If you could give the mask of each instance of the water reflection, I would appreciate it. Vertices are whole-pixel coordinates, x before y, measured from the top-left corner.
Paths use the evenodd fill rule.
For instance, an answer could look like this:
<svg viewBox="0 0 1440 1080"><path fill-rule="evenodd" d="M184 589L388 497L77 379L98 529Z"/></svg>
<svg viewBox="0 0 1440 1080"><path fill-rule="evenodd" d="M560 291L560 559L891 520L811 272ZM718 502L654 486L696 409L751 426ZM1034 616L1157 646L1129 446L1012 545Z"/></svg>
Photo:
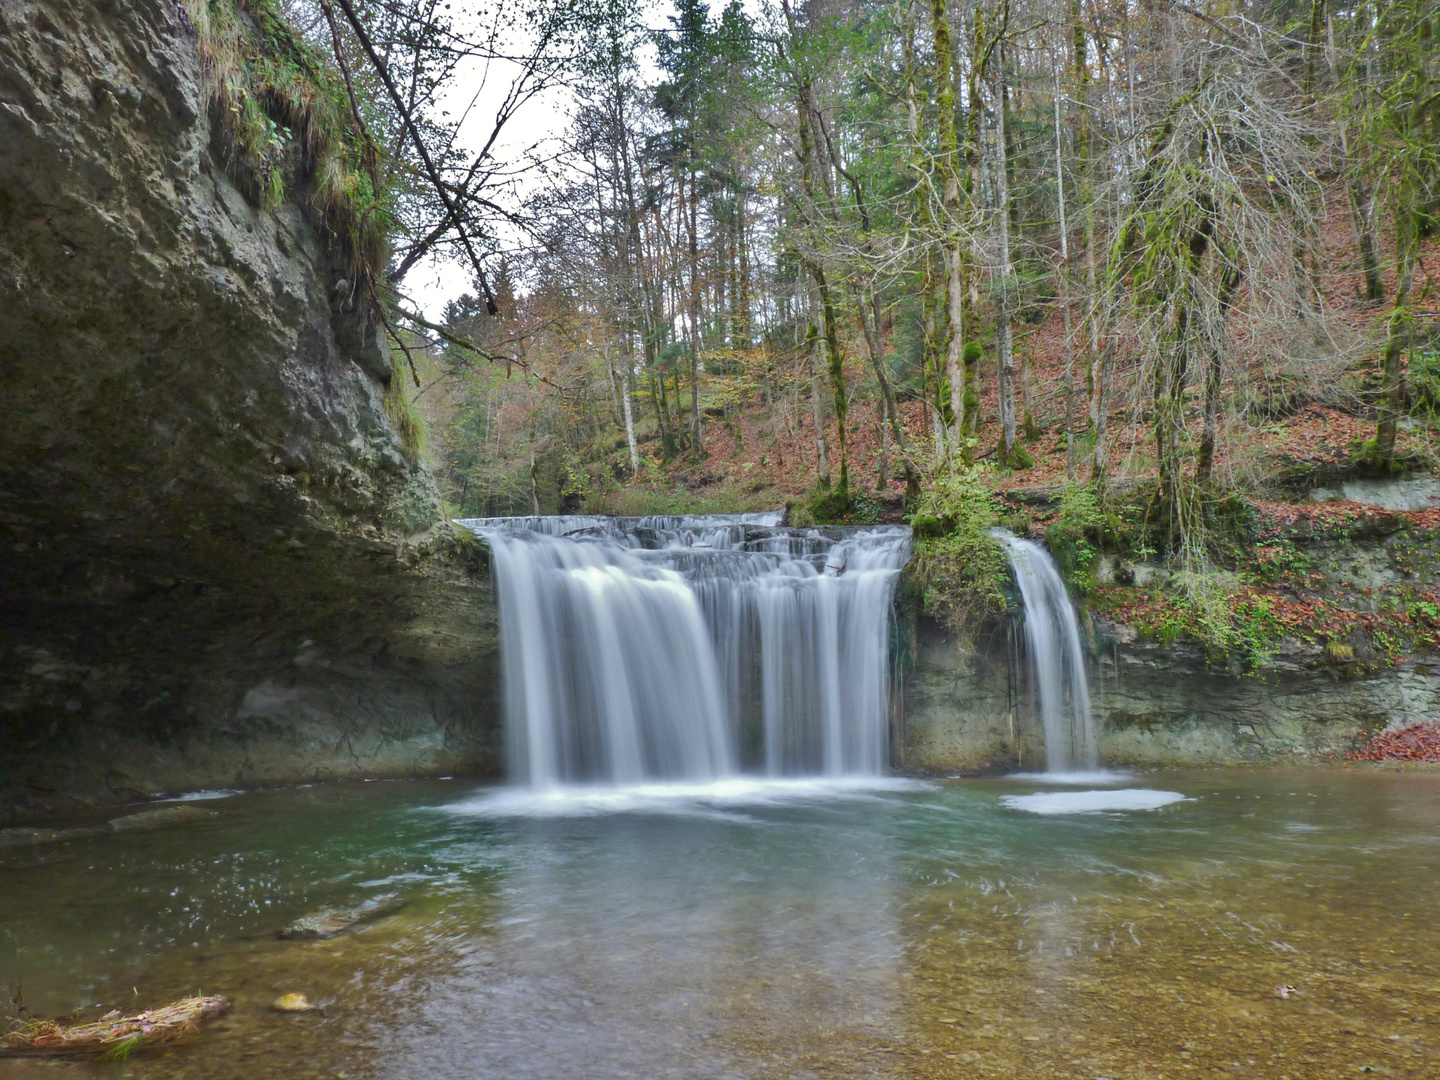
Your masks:
<svg viewBox="0 0 1440 1080"><path fill-rule="evenodd" d="M21 976L33 1009L52 1012L94 1002L151 1004L200 989L232 997L235 1013L190 1048L119 1068L139 1080L276 1076L421 1077L1155 1077L1217 1072L1279 1080L1378 1072L1412 1078L1440 1076L1440 938L1431 911L1440 879L1440 778L1433 774L1252 771L1136 774L1125 785L1182 792L1188 800L1151 810L1043 817L1005 808L1003 798L1036 792L1025 780L964 781L790 797L634 804L624 813L537 817L456 814L457 784L352 785L234 796L212 824L0 853L0 982ZM401 914L329 942L279 942L274 931L305 911L399 890L411 899ZM0 1079L94 1075L91 1065L0 1061ZM324 1015L280 1016L267 1008L280 992L335 1000Z"/></svg>
<svg viewBox="0 0 1440 1080"><path fill-rule="evenodd" d="M836 830L836 810L801 809L776 820L761 806L738 820L643 816L563 821L506 822L501 835L514 857L504 873L494 917L502 932L473 954L422 1005L431 1016L469 1017L463 1027L438 1041L422 1029L402 1029L388 1047L397 1075L466 1075L472 1063L483 1060L496 1076L691 1076L726 1070L753 1040L800 1045L816 1037L866 1037L890 1022L898 952L886 883L893 880L893 849L880 834Z"/></svg>

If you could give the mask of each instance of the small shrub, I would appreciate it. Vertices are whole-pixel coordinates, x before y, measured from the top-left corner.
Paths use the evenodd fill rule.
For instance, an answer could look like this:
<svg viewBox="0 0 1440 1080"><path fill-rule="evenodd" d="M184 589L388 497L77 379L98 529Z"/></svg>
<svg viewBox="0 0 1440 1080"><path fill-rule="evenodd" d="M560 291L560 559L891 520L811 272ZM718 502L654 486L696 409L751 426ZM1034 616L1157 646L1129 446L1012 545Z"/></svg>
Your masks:
<svg viewBox="0 0 1440 1080"><path fill-rule="evenodd" d="M1105 509L1094 489L1073 481L1062 488L1056 520L1045 530L1045 537L1070 587L1077 593L1084 594L1089 589L1093 564L1102 552L1107 539L1119 530L1119 518Z"/></svg>
<svg viewBox="0 0 1440 1080"><path fill-rule="evenodd" d="M1353 646L1331 639L1324 644L1324 653L1327 661L1337 664L1353 661L1355 654Z"/></svg>

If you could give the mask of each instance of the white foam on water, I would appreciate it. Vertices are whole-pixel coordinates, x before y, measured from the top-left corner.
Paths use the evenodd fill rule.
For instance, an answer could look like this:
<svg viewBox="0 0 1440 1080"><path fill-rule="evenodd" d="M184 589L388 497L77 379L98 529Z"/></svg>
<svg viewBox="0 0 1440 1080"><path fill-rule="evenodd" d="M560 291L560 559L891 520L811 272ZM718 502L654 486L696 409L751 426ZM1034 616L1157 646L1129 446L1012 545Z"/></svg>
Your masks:
<svg viewBox="0 0 1440 1080"><path fill-rule="evenodd" d="M163 797L154 801L167 803L174 802L187 802L217 800L231 797L240 794L240 790L232 789L210 789L194 791L173 796Z"/></svg>
<svg viewBox="0 0 1440 1080"><path fill-rule="evenodd" d="M1007 774L1003 779L1037 783L1067 785L1099 785L1123 783L1134 779L1134 774L1121 771L1095 770L1091 771L1057 772L1026 772Z"/></svg>
<svg viewBox="0 0 1440 1080"><path fill-rule="evenodd" d="M1105 790L1044 792L1027 795L1002 796L1001 803L1010 808L1043 815L1062 815L1134 810L1153 810L1180 801L1189 801L1179 792L1148 789L1129 788Z"/></svg>
<svg viewBox="0 0 1440 1080"><path fill-rule="evenodd" d="M705 782L650 783L619 786L582 786L560 785L544 788L507 787L491 789L466 800L436 808L458 816L485 818L564 818L633 813L688 814L706 811L765 807L870 797L889 792L924 790L930 786L926 781L868 776L840 778L769 778L740 776Z"/></svg>

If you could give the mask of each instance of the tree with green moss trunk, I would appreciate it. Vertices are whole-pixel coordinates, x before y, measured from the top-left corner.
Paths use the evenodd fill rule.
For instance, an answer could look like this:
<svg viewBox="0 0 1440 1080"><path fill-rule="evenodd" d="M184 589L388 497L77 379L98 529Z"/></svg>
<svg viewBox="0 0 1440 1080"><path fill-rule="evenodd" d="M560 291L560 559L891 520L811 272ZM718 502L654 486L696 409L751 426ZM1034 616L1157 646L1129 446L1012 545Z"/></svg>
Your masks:
<svg viewBox="0 0 1440 1080"><path fill-rule="evenodd" d="M1301 103L1262 50L1243 49L1229 35L1197 43L1190 59L1198 77L1153 119L1141 171L1112 249L1107 272L1107 292L1127 304L1126 336L1134 342L1137 377L1149 385L1158 485L1156 507L1164 529L1188 562L1204 562L1204 490L1214 469L1221 396L1227 375L1244 375L1228 363L1228 340L1234 306L1242 286L1254 315L1294 307L1293 250L1313 243L1320 190L1313 178L1313 153ZM1204 416L1195 472L1185 470L1192 437L1187 419L1191 385L1200 377Z"/></svg>
<svg viewBox="0 0 1440 1080"><path fill-rule="evenodd" d="M1372 456L1376 464L1389 465L1394 459L1398 424L1404 405L1403 363L1414 330L1414 281L1421 233L1435 227L1435 208L1440 202L1440 81L1435 78L1440 49L1437 43L1440 15L1427 0L1398 0L1382 8L1360 51L1374 50L1385 61L1385 77L1365 96L1369 106L1362 131L1376 158L1388 162L1385 179L1395 232L1396 291L1393 308L1386 326L1378 420Z"/></svg>

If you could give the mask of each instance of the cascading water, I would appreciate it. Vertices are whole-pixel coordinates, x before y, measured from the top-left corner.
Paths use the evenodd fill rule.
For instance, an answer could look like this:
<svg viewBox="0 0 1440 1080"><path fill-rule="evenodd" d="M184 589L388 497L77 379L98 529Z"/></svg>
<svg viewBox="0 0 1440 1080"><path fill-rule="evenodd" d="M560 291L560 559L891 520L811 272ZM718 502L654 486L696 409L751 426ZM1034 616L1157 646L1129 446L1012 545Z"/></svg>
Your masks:
<svg viewBox="0 0 1440 1080"><path fill-rule="evenodd" d="M565 784L635 784L650 781L707 781L752 771L771 777L877 775L887 762L889 703L889 633L894 585L910 553L910 532L902 527L804 529L779 527L780 514L765 515L617 518L571 516L464 520L490 547L498 585L509 763L512 778L539 788Z"/></svg>
<svg viewBox="0 0 1440 1080"><path fill-rule="evenodd" d="M1063 580L1054 561L1042 546L998 529L992 534L1006 546L1009 560L1022 596L1025 617L1024 636L1043 721L1048 771L1053 772L1094 771L1097 767L1097 754L1090 710L1085 661L1078 621Z"/></svg>

